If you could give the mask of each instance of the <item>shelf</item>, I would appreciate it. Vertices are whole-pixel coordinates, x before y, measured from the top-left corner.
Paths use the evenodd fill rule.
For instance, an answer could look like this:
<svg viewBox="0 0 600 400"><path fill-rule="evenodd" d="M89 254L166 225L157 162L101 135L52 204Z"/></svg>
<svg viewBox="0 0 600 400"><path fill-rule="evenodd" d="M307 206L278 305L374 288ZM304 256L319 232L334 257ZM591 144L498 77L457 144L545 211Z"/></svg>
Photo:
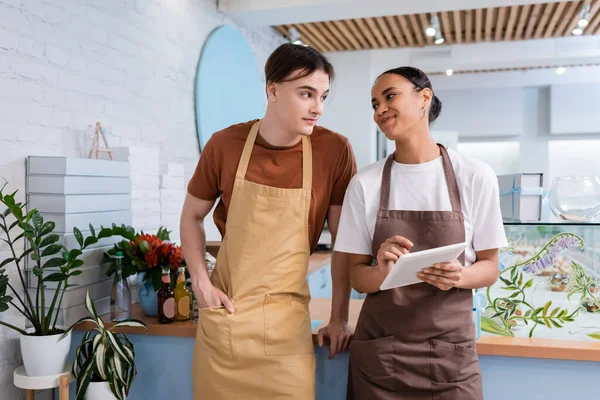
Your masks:
<svg viewBox="0 0 600 400"><path fill-rule="evenodd" d="M600 226L600 221L585 222L567 221L518 221L504 220L503 224L507 226L580 226L584 227L593 226Z"/></svg>

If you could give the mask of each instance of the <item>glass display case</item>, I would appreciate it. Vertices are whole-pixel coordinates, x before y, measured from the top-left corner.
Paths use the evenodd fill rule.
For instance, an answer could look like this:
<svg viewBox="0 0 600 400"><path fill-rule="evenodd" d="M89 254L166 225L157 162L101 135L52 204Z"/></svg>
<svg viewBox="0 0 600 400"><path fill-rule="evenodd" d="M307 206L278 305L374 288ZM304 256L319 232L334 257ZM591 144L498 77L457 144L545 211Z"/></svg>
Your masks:
<svg viewBox="0 0 600 400"><path fill-rule="evenodd" d="M600 223L542 222L504 222L505 230L509 243L508 247L500 250L500 279L490 288L478 291L479 297L485 299L481 316L481 335L486 335L600 341Z"/></svg>

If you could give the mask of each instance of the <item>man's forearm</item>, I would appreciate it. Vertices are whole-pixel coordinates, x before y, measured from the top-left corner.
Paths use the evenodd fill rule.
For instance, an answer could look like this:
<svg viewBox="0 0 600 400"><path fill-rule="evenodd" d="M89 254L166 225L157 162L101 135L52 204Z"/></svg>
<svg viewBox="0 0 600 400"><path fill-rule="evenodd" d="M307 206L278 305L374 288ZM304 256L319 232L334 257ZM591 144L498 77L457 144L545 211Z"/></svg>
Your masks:
<svg viewBox="0 0 600 400"><path fill-rule="evenodd" d="M203 220L198 220L192 217L182 217L180 223L180 234L182 246L182 250L192 281L204 284L210 283L210 279L208 274L205 255L206 253L206 237Z"/></svg>
<svg viewBox="0 0 600 400"><path fill-rule="evenodd" d="M347 255L344 253L339 253L334 251L332 254L331 264L332 286L332 294L331 321L340 320L348 321L349 303L351 291L349 269Z"/></svg>

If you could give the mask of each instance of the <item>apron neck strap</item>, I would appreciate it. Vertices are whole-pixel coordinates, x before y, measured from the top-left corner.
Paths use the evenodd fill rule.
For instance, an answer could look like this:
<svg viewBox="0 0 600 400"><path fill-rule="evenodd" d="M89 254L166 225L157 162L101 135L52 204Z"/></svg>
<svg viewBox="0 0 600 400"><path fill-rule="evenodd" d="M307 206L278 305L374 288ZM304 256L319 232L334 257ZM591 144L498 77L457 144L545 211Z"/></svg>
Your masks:
<svg viewBox="0 0 600 400"><path fill-rule="evenodd" d="M461 202L456 178L455 173L448 154L446 148L442 145L438 143L441 152L444 171L450 199L453 212L462 212L461 206Z"/></svg>
<svg viewBox="0 0 600 400"><path fill-rule="evenodd" d="M449 194L452 210L455 212L461 212L461 204L456 177L448 154L443 145L438 144L441 152L443 167ZM379 208L382 210L388 210L391 186L391 171L394 160L395 151L388 158L384 166L382 177L380 200Z"/></svg>
<svg viewBox="0 0 600 400"><path fill-rule="evenodd" d="M258 135L258 133L261 121L259 120L253 125L247 138L244 147L238 166L236 174L236 179L244 180L254 144ZM303 189L312 189L312 150L310 140L308 136L302 136L302 142L303 166L302 164L303 178L302 184Z"/></svg>

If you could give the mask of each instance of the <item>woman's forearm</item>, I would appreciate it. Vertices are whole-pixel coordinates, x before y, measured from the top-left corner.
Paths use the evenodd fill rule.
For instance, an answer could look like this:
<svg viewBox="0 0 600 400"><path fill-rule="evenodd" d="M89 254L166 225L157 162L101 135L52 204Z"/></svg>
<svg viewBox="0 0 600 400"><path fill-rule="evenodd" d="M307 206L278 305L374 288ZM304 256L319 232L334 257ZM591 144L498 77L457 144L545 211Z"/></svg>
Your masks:
<svg viewBox="0 0 600 400"><path fill-rule="evenodd" d="M498 262L485 259L479 261L478 261L471 265L463 268L461 277L456 286L457 287L465 289L477 289L492 286L497 281L499 274Z"/></svg>

